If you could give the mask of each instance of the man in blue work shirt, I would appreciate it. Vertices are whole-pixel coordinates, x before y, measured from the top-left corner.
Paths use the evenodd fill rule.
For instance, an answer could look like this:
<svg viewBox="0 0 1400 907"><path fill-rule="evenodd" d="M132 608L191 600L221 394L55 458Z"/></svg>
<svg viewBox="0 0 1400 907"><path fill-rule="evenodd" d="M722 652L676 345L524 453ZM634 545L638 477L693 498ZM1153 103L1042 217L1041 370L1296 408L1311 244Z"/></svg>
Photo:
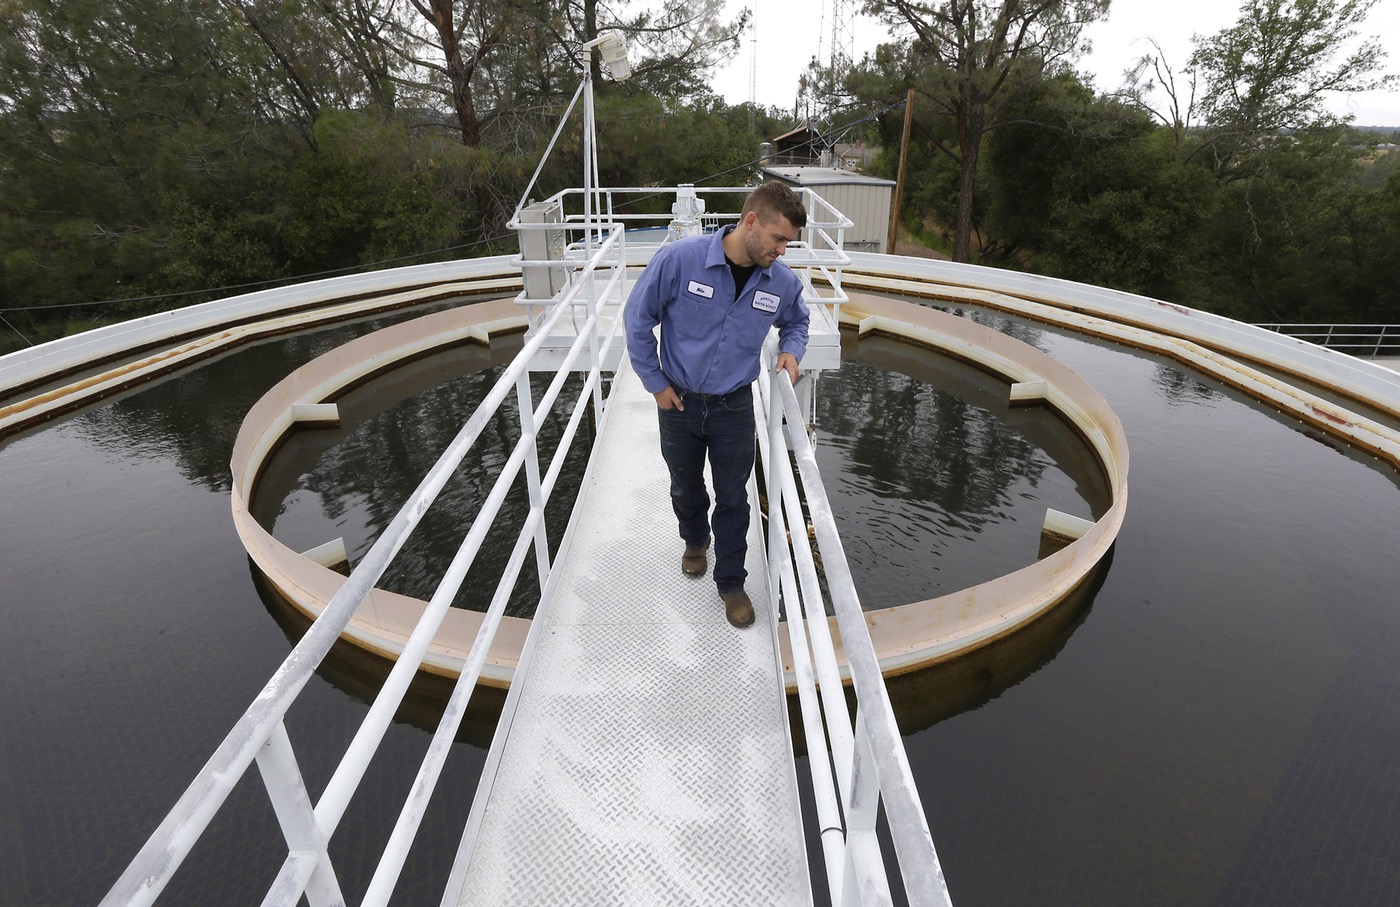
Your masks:
<svg viewBox="0 0 1400 907"><path fill-rule="evenodd" d="M670 474L672 503L685 547L680 566L688 576L704 575L712 534L715 548L714 580L731 624L744 628L754 621L752 602L744 590L747 535L750 518L747 484L754 464L755 424L751 384L759 375L759 351L771 328L778 328L780 351L775 370L786 370L793 381L807 344L809 316L798 277L779 258L807 222L802 202L786 185L772 180L755 189L746 201L738 223L712 235L689 237L661 248L636 282L626 308L627 347L635 373L657 400L662 453ZM702 469L708 453L715 494L713 519ZM661 326L659 358L653 327Z"/></svg>

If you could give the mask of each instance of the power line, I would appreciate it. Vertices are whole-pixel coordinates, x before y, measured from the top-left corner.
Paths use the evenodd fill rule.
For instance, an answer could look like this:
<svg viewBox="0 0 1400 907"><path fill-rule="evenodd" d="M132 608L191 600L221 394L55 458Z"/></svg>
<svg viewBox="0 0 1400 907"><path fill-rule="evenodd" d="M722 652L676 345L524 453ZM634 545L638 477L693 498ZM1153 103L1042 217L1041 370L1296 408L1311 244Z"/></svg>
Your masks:
<svg viewBox="0 0 1400 907"><path fill-rule="evenodd" d="M30 346L35 346L34 342L31 340L24 334L8 319L0 315L0 321L2 321L17 335Z"/></svg>

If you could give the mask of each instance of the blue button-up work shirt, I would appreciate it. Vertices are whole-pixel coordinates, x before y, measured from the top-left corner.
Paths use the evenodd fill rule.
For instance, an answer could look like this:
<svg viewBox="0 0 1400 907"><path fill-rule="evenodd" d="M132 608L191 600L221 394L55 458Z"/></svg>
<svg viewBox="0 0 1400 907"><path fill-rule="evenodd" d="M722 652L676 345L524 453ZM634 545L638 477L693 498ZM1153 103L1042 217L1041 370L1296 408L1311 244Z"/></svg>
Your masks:
<svg viewBox="0 0 1400 907"><path fill-rule="evenodd" d="M722 248L722 237L734 228L729 225L715 234L684 238L660 249L632 288L625 315L628 350L632 365L646 391L655 394L669 386L705 394L727 394L756 380L759 372L759 351L771 327L779 328L779 352L789 352L800 361L807 344L809 316L800 280L780 258L766 269L756 268L743 288L736 289ZM660 324L660 357L652 330Z"/></svg>

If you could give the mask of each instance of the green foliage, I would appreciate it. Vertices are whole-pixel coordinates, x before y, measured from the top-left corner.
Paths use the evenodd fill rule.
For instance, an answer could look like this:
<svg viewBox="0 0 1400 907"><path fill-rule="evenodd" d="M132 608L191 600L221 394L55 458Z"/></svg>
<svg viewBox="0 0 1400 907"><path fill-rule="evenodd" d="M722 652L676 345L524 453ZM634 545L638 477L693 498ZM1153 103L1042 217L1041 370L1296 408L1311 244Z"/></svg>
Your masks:
<svg viewBox="0 0 1400 907"><path fill-rule="evenodd" d="M1357 92L1395 84L1395 77L1376 77L1383 55L1378 38L1370 38L1338 62L1335 58L1344 44L1358 35L1357 29L1377 0L1249 0L1235 24L1208 38L1198 38L1190 66L1201 77L1203 89L1201 107L1206 123L1213 128L1246 135L1331 124L1334 120L1326 113L1323 103L1327 92Z"/></svg>
<svg viewBox="0 0 1400 907"><path fill-rule="evenodd" d="M0 137L0 209L10 214L0 234L0 255L17 265L4 273L6 298L15 303L47 305L134 296L153 291L149 279L169 264L172 198L216 196L239 200L249 193L249 184L274 163L288 133L282 121L267 118L248 75L263 71L257 46L220 4L180 5L132 0L78 0L57 4L10 0L0 18Z"/></svg>
<svg viewBox="0 0 1400 907"><path fill-rule="evenodd" d="M902 0L865 0L864 9L912 36L876 63L876 69L896 63L895 73L921 96L920 114L930 146L957 164L959 172L957 214L953 220L954 260L970 261L977 214L977 189L982 170L980 158L987 133L1006 122L1006 110L1027 91L1034 92L1042 80L1088 47L1082 36L1086 25L1107 15L1108 0L1035 0L1025 3L1003 3L996 0L951 0L947 2L913 3ZM867 83L868 74L859 75L851 84L854 88Z"/></svg>
<svg viewBox="0 0 1400 907"><path fill-rule="evenodd" d="M1372 317L1363 313L1379 307L1372 301L1382 289L1374 262L1374 240L1386 236L1384 217L1377 217L1376 194L1364 191L1357 183L1358 169L1350 147L1338 141L1336 130L1317 130L1277 144L1267 155L1267 167L1253 179L1229 182L1224 187L1225 210L1232 215L1213 226L1221 247L1232 253L1220 259L1225 278L1235 286L1245 319L1257 321L1322 321Z"/></svg>
<svg viewBox="0 0 1400 907"><path fill-rule="evenodd" d="M225 0L200 4L161 0L0 0L0 309L33 338L229 292L227 288L460 251L498 233L541 155L582 65L569 41L617 25L634 30L634 81L596 83L601 181L613 186L742 185L753 179L759 144L793 127L785 113L723 104L707 90L703 67L732 48L739 23L720 20L721 3L667 0L644 9L574 0L524 0L506 7L454 0L456 14L480 11L458 48L473 107L462 109L444 71L403 62L413 32L386 0ZM1400 155L1379 148L1379 135L1333 128L1317 106L1318 91L1375 84L1380 50L1372 43L1338 59L1338 41L1359 27L1370 0L1250 0L1235 27L1199 41L1192 63L1204 103L1182 122L1095 93L1062 65L1078 46L1079 26L1103 11L1098 0L991 6L870 2L867 7L910 28L913 39L884 45L844 75L841 121L885 108L916 88L915 122L903 209L914 229L942 233L955 254L1175 300L1252 320L1400 320L1394 269L1400 242ZM537 198L582 182L580 118L575 114L532 194ZM974 7L987 16L1032 16L1021 39L978 32L959 44L953 21ZM902 104L880 115L865 137L883 148L872 170L894 177L903 120ZM641 193L626 201L629 212L665 212L671 196ZM477 117L473 142L463 129L466 114Z"/></svg>
<svg viewBox="0 0 1400 907"><path fill-rule="evenodd" d="M898 85L922 86L904 203L911 217L949 233L954 211L965 216L979 241L982 260L1181 302L1253 321L1400 320L1393 274L1398 251L1396 162L1365 137L1338 128L1319 111L1320 92L1375 85L1379 53L1373 41L1342 57L1338 42L1354 33L1370 2L1253 0L1234 27L1199 41L1191 70L1202 83L1204 103L1196 108L1168 82L1175 117L1118 98L1098 96L1069 72L1018 82L1015 93L1001 99L974 174L975 198L959 197L957 155L946 153L957 141L956 120L923 114L937 93L925 67L901 45L886 45L865 61L852 82L864 95L892 95ZM893 176L902 110L882 117L880 172ZM956 104L960 95L949 88L941 103Z"/></svg>
<svg viewBox="0 0 1400 907"><path fill-rule="evenodd" d="M718 100L690 103L668 102L649 94L613 92L598 98L596 115L598 134L599 178L604 186L664 187L705 181L712 185L746 185L757 171L760 138L747 127L747 108L727 108ZM582 182L582 141L581 118L573 120L562 135L532 196L541 197ZM628 200L629 213L669 212L672 196L659 195Z"/></svg>
<svg viewBox="0 0 1400 907"><path fill-rule="evenodd" d="M214 288L229 287L274 279L286 272L277 259L274 223L270 219L227 206L217 208L200 206L182 194L173 196L167 209L168 225L165 254L144 284L154 295L169 293L193 293ZM200 296L183 299L186 304L197 301ZM156 300L149 308L163 308Z"/></svg>
<svg viewBox="0 0 1400 907"><path fill-rule="evenodd" d="M946 236L931 231L923 221L907 215L902 218L904 227L913 238L926 247L950 256L952 252L952 243Z"/></svg>
<svg viewBox="0 0 1400 907"><path fill-rule="evenodd" d="M605 148L618 148L607 176L627 184L696 180L755 158L760 137L770 135L766 112L728 108L712 99L703 72L734 49L746 16L726 21L721 0L666 0L646 5L572 0L443 0L432 6L446 15L441 29L393 0L63 0L0 0L0 294L16 319L57 323L89 317L118 317L218 295L219 289L462 249L498 235L554 125L559 97L576 87L581 60L575 46L605 28L623 28L632 37L633 82L598 84Z"/></svg>
<svg viewBox="0 0 1400 907"><path fill-rule="evenodd" d="M317 272L355 263L391 257L413 246L409 236L416 226L399 224L405 211L428 208L426 191L412 168L402 132L387 129L372 119L342 112L331 112L322 117L315 125L316 151L301 156L286 174L284 203L288 215L280 232L286 256L296 271Z"/></svg>

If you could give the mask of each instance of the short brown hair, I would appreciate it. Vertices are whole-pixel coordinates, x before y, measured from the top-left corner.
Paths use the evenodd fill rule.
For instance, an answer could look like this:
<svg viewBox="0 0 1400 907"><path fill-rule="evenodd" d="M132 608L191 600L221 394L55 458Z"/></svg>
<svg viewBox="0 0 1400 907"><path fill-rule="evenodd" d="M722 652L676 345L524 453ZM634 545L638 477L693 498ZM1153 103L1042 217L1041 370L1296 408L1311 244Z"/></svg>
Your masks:
<svg viewBox="0 0 1400 907"><path fill-rule="evenodd" d="M786 218L794 228L803 228L807 220L806 210L800 198L785 184L777 180L771 180L762 184L751 192L744 204L740 215L741 219L751 211L757 212L760 222L768 223L774 214Z"/></svg>

